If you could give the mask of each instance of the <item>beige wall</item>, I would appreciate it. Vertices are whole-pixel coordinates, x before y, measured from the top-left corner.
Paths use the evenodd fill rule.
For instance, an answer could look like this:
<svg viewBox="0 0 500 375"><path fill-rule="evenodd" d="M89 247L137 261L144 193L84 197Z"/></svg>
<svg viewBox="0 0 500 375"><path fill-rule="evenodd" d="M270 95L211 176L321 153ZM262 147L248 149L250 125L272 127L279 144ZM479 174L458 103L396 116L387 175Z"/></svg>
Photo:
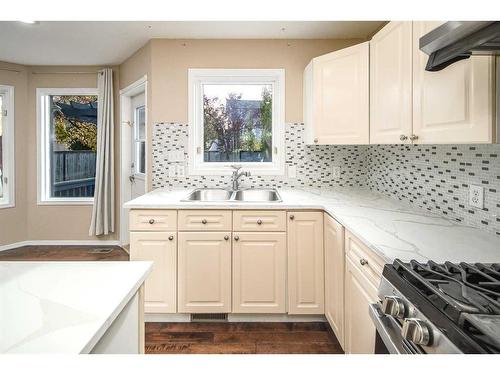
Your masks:
<svg viewBox="0 0 500 375"><path fill-rule="evenodd" d="M30 68L28 84L29 129L27 142L29 146L24 150L27 154L27 205L28 209L27 214L28 238L32 240L113 240L118 238L118 227L115 234L109 236L89 237L88 233L92 209L92 205L37 205L37 157L36 88L97 88L97 71L100 67L84 66L59 67L55 66L47 67L37 66ZM119 166L119 152L118 125L119 118L118 105L116 105L115 116L115 159ZM114 80L115 92L118 93L119 81L119 70L115 68ZM90 74L60 74L62 72L86 72ZM118 181L119 168L115 167L115 180ZM117 200L119 197L119 185L116 189ZM116 218L118 223L119 215L117 206L116 211ZM117 94L115 94L115 103L119 103ZM51 72L58 72L59 74L51 74Z"/></svg>
<svg viewBox="0 0 500 375"><path fill-rule="evenodd" d="M338 40L185 40L152 39L151 44L151 66L152 82L151 103L152 115L151 119L153 123L162 121L187 123L188 119L187 108L188 83L188 68L284 68L286 76L286 122L302 122L302 90L303 70L310 60L314 57L361 42L360 39Z"/></svg>
<svg viewBox="0 0 500 375"><path fill-rule="evenodd" d="M149 42L144 46L142 47L120 65L119 73L120 89L122 89L130 85L141 78L145 75L149 76L151 69L151 43Z"/></svg>
<svg viewBox="0 0 500 375"><path fill-rule="evenodd" d="M28 129L26 104L27 102L27 69L22 66L0 62L0 84L14 86L15 94L15 122L14 126L15 136L15 207L0 209L0 246L3 245L26 240L28 232L26 222L27 209L26 192L26 181L27 173L26 169L27 157L26 153L27 145Z"/></svg>
<svg viewBox="0 0 500 375"><path fill-rule="evenodd" d="M284 68L286 73L286 122L302 122L302 74L304 68L313 57L363 41L361 40L176 40L153 39L115 69L115 149L116 163L115 167L116 187L116 234L99 239L118 239L119 203L119 90L126 87L143 76L148 75L148 134L153 123L163 121L187 123L187 73L189 68ZM96 67L56 67L29 67L0 63L0 67L13 67L21 73L0 71L0 83L15 85L16 92L16 208L0 210L0 245L26 240L93 240L98 239L87 236L92 206L67 205L63 206L37 205L36 88L77 87L96 87ZM71 72L89 70L90 74L53 74L62 71ZM152 152L148 152L148 165L151 165ZM152 139L149 135L147 142L150 151ZM151 173L149 169L148 186L150 190Z"/></svg>

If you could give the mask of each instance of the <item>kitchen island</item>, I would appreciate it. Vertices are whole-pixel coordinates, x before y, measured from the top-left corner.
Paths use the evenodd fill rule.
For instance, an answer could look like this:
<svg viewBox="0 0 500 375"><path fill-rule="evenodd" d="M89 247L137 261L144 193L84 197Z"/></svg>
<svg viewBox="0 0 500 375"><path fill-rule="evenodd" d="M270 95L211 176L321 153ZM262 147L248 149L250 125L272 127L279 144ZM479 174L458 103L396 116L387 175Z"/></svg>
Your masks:
<svg viewBox="0 0 500 375"><path fill-rule="evenodd" d="M143 291L143 284L151 269L151 262L0 262L0 353L64 353L68 354L101 353L129 354L144 352Z"/></svg>

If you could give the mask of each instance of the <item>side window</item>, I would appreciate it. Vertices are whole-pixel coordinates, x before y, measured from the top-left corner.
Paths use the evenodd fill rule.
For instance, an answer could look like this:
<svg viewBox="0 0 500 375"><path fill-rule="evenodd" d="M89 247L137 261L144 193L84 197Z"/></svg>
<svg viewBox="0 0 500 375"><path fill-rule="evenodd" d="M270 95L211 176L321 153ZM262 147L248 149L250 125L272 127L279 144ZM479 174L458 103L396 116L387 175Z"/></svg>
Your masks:
<svg viewBox="0 0 500 375"><path fill-rule="evenodd" d="M14 146L15 142L14 137L14 87L10 86L0 85L0 208L11 207L15 204L15 192L14 187L15 179L14 174L15 170L14 153Z"/></svg>
<svg viewBox="0 0 500 375"><path fill-rule="evenodd" d="M43 91L39 92L39 124L41 137L39 146L41 164L39 168L40 178L40 202L62 202L66 203L75 202L92 202L94 193L95 181L97 138L97 97L95 89L52 89L38 89Z"/></svg>
<svg viewBox="0 0 500 375"><path fill-rule="evenodd" d="M145 106L140 106L135 109L134 122L134 140L135 138L134 162L135 174L145 174L145 160L146 156L145 151L145 146L146 142L145 137Z"/></svg>

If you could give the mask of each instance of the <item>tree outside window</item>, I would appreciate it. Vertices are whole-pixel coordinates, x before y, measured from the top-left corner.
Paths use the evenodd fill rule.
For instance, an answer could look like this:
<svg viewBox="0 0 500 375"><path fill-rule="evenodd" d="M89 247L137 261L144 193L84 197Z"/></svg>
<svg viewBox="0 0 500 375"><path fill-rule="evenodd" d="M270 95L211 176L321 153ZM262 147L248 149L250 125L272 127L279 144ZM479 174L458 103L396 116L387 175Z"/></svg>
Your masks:
<svg viewBox="0 0 500 375"><path fill-rule="evenodd" d="M203 122L204 162L272 162L272 84L203 84Z"/></svg>

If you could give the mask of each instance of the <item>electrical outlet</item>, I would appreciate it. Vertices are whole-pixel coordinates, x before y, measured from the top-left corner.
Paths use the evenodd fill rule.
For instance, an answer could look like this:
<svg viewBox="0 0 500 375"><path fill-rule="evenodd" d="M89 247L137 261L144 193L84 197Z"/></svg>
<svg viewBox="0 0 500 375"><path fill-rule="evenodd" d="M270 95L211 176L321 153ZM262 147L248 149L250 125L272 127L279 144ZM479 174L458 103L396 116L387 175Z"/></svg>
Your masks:
<svg viewBox="0 0 500 375"><path fill-rule="evenodd" d="M340 178L341 174L341 167L339 166L332 166L332 170L331 173L333 178Z"/></svg>
<svg viewBox="0 0 500 375"><path fill-rule="evenodd" d="M294 179L296 178L296 166L294 165L289 165L288 168L288 177Z"/></svg>
<svg viewBox="0 0 500 375"><path fill-rule="evenodd" d="M482 209L484 208L484 189L482 186L470 185L469 188L469 204L474 207Z"/></svg>
<svg viewBox="0 0 500 375"><path fill-rule="evenodd" d="M177 165L177 175L180 177L184 177L185 175L185 169L184 165Z"/></svg>

